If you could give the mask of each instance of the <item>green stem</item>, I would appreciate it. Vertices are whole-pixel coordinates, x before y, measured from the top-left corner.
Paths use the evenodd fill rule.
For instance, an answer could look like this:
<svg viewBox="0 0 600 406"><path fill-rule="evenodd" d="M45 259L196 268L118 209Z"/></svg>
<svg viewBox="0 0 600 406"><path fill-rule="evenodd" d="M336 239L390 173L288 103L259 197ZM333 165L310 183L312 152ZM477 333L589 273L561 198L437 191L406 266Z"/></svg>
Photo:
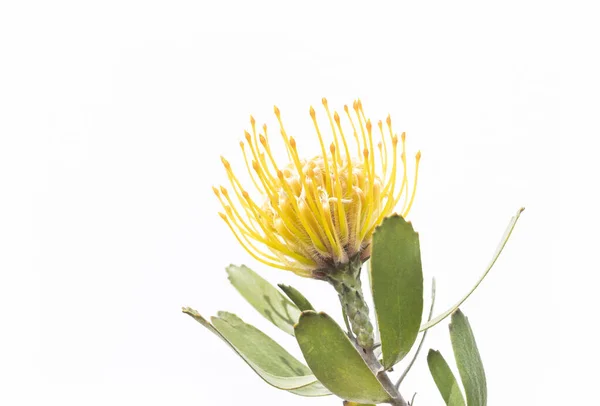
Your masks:
<svg viewBox="0 0 600 406"><path fill-rule="evenodd" d="M357 343L365 349L372 349L374 344L373 328L369 316L369 309L363 296L360 278L360 273L362 262L358 256L344 266L327 273L327 280L337 291L342 307L349 319L352 330L356 337Z"/></svg>
<svg viewBox="0 0 600 406"><path fill-rule="evenodd" d="M362 348L361 355L367 364L381 384L391 396L389 403L394 406L409 406L391 380L374 353L374 340L373 327L370 320L368 307L365 301L360 280L360 274L362 263L358 255L344 266L331 270L323 271L323 279L327 280L337 291L342 307L345 323L349 320L352 332L356 335L355 342ZM352 337L350 329L348 334Z"/></svg>

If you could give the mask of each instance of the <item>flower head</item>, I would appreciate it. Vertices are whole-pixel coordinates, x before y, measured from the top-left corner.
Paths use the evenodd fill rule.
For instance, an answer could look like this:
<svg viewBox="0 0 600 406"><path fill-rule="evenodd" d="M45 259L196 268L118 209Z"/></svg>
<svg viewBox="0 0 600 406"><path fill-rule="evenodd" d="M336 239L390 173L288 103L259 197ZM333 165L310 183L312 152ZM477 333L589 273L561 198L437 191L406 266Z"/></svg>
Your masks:
<svg viewBox="0 0 600 406"><path fill-rule="evenodd" d="M310 158L302 158L295 140L284 128L279 108L274 109L280 128L280 132L288 154L288 164L281 165L273 156L265 124L262 133L257 132L255 119L251 117L251 133L245 131L245 141L240 142L246 166L260 198L253 198L235 175L230 164L225 158L221 158L231 185L231 192L223 186L213 188L224 209L220 214L239 242L254 259L273 267L291 271L301 276L316 277L346 264L355 257L365 259L370 256L370 246L373 230L400 205L403 218L408 214L414 200L417 183L420 152L416 154L414 181L409 185L405 147L405 132L399 138L393 131L390 115L384 125L380 120L375 131L370 120L366 118L360 100L354 101L352 109L344 105L344 123L337 112L331 113L326 99L322 99L333 141L327 146L314 110L311 106L310 113L320 145L320 154Z"/></svg>

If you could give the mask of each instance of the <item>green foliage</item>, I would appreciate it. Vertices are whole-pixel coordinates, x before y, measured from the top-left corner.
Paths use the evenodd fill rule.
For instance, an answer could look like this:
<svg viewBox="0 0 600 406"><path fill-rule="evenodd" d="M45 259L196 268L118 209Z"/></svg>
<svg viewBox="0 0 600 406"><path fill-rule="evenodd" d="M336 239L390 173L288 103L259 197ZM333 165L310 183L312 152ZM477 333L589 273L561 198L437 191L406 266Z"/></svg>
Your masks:
<svg viewBox="0 0 600 406"><path fill-rule="evenodd" d="M429 369L439 391L447 406L466 406L465 401L455 377L447 363L439 351L430 350L427 357Z"/></svg>
<svg viewBox="0 0 600 406"><path fill-rule="evenodd" d="M276 288L249 268L243 265L239 266L231 265L226 268L231 283L246 300L258 311L266 318L282 330L291 335L294 334L293 327L300 315L300 311L297 306L280 293Z"/></svg>
<svg viewBox="0 0 600 406"><path fill-rule="evenodd" d="M466 404L456 380L447 363L438 351L430 350L428 357L429 369L444 400L448 406L487 406L487 384L483 366L471 327L467 319L461 311L457 310L452 316L452 320L449 328L453 351L467 399Z"/></svg>
<svg viewBox="0 0 600 406"><path fill-rule="evenodd" d="M223 340L264 380L272 386L304 396L322 396L331 394L317 380L308 367L301 363L278 344L259 330L252 326L243 322L240 318L231 313L219 312L218 317L211 318L212 325L197 312L190 308L184 308L183 312L189 315Z"/></svg>
<svg viewBox="0 0 600 406"><path fill-rule="evenodd" d="M290 285L278 284L279 288L288 296L301 311L315 310L311 303L296 289Z"/></svg>
<svg viewBox="0 0 600 406"><path fill-rule="evenodd" d="M373 244L371 260L371 276L373 297L381 340L383 360L383 366L388 369L404 358L408 354L418 335L423 309L423 277L418 234L414 230L411 224L405 221L401 216L394 215L385 219L375 232L373 236Z"/></svg>
<svg viewBox="0 0 600 406"><path fill-rule="evenodd" d="M524 209L522 207L511 219L499 244L488 266L480 278L469 292L454 305L449 308L449 309L421 326L420 331L426 330L436 325L457 310L469 297L478 287L490 271L502 252L509 238L513 231L520 216Z"/></svg>
<svg viewBox="0 0 600 406"><path fill-rule="evenodd" d="M390 397L360 354L346 335L333 319L325 313L317 313L313 311L307 311L302 313L299 321L295 328L296 337L305 359L313 372L320 382L332 392L343 399L360 403L379 403L386 402Z"/></svg>
<svg viewBox="0 0 600 406"><path fill-rule="evenodd" d="M485 374L483 366L475 340L473 333L467 318L459 309L452 316L451 323L449 327L452 345L456 361L463 385L465 390L468 406L486 406L487 402L487 386Z"/></svg>
<svg viewBox="0 0 600 406"><path fill-rule="evenodd" d="M433 305L435 297L435 280L432 286L432 300L428 321L421 325L423 309L423 276L421 264L419 237L412 225L396 214L388 218L376 229L373 237L369 277L381 341L382 365L377 361L371 328L361 330L360 326L371 326L368 307L363 295L359 276L363 260L357 256L349 263L324 272L320 278L328 281L338 290L348 331L344 332L333 319L324 313L316 313L310 302L296 288L281 284L277 285L285 295L264 279L247 267L230 265L227 270L231 283L246 300L267 319L286 333L295 335L308 367L294 357L280 345L262 332L231 313L221 312L209 322L190 307L183 310L232 348L262 379L274 387L302 396L323 396L334 394L343 399L345 406L370 406L388 402L394 405L405 405L406 401L396 390L412 366L422 346L427 330L451 315L450 334L454 355L465 396L451 369L438 351L430 350L426 359L432 376L447 406L487 406L486 377L473 334L467 319L458 308L481 283L499 257L519 218L522 208L511 220L490 264L474 287L454 306L432 319ZM414 356L394 386L386 372L407 355L415 344L419 331L424 332ZM360 332L368 332L364 338Z"/></svg>
<svg viewBox="0 0 600 406"><path fill-rule="evenodd" d="M398 380L397 386L401 386L400 385L411 369L415 362L423 346L426 337L429 330L423 332L416 351L413 357L408 365ZM431 288L431 302L428 316L428 320L430 320L432 316L435 304L436 292L436 285L435 278L433 278Z"/></svg>

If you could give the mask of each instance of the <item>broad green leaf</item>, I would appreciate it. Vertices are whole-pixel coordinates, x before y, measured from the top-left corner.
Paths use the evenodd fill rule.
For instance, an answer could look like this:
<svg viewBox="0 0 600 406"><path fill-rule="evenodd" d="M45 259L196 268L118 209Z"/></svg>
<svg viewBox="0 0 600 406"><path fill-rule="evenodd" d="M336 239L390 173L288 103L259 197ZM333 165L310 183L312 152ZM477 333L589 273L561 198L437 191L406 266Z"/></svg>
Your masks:
<svg viewBox="0 0 600 406"><path fill-rule="evenodd" d="M416 351L410 362L402 374L399 378L396 386L399 387L402 382L414 364L423 346L428 331L427 330L423 332L421 339L419 343ZM428 316L428 320L430 320L432 316L435 303L436 291L436 285L435 278L433 278L431 288L432 286L431 297L431 303ZM412 401L410 405L412 406Z"/></svg>
<svg viewBox="0 0 600 406"><path fill-rule="evenodd" d="M231 283L246 300L258 311L266 318L282 330L291 335L294 334L293 327L300 315L300 310L289 300L284 296L271 284L249 268L243 265L239 266L231 265L226 268Z"/></svg>
<svg viewBox="0 0 600 406"><path fill-rule="evenodd" d="M457 381L447 363L439 351L430 350L428 354L427 360L430 372L435 382L437 387L447 406L465 406L466 404Z"/></svg>
<svg viewBox="0 0 600 406"><path fill-rule="evenodd" d="M456 361L466 395L468 406L486 406L487 402L487 387L485 374L483 366L475 340L474 336L467 318L459 309L452 316L449 328L452 345Z"/></svg>
<svg viewBox="0 0 600 406"><path fill-rule="evenodd" d="M219 317L212 317L212 325L196 311L190 308L184 308L183 312L189 315L223 340L264 380L272 386L303 396L323 396L332 394L319 383L308 367L301 363L278 344L259 330L250 325L245 323L239 318L231 313L219 312Z"/></svg>
<svg viewBox="0 0 600 406"><path fill-rule="evenodd" d="M331 317L324 313L317 313L313 311L307 311L302 313L299 321L295 328L296 337L306 361L318 380L330 391L343 399L360 403L381 403L389 400L390 396L386 391L343 331Z"/></svg>
<svg viewBox="0 0 600 406"><path fill-rule="evenodd" d="M290 285L278 284L280 288L297 307L302 311L315 310L309 301L296 289Z"/></svg>
<svg viewBox="0 0 600 406"><path fill-rule="evenodd" d="M379 329L382 351L384 368L388 369L401 360L408 354L418 335L423 309L423 278L418 234L414 230L411 223L406 222L400 215L392 215L384 220L381 225L377 227L373 235L373 243L371 259L371 274L373 298Z"/></svg>
<svg viewBox="0 0 600 406"><path fill-rule="evenodd" d="M492 268L499 257L509 239L524 208L521 208L511 220L508 225L502 238L493 256L491 261L485 271L470 291L454 305L449 308L449 309L421 326L420 331L426 330L434 326L449 316L461 306L478 287Z"/></svg>

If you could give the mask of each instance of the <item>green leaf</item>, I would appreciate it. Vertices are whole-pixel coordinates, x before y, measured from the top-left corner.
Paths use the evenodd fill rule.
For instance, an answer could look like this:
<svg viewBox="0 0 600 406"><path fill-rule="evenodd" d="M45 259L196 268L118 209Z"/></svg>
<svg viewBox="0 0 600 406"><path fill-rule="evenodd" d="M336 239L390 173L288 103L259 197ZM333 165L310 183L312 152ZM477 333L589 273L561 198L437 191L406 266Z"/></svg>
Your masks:
<svg viewBox="0 0 600 406"><path fill-rule="evenodd" d="M427 330L423 332L421 339L419 343L416 351L413 357L408 365L399 378L396 386L399 387L402 382L409 372L414 364L423 346L425 339L427 335L428 331ZM431 288L431 303L428 316L428 319L431 319L435 303L436 291L436 285L435 278L433 278ZM410 404L412 405L412 401Z"/></svg>
<svg viewBox="0 0 600 406"><path fill-rule="evenodd" d="M386 391L343 331L331 317L324 313L317 313L313 311L307 311L302 313L299 321L295 328L296 337L305 359L318 380L329 390L343 399L360 403L381 403L389 400L390 396Z"/></svg>
<svg viewBox="0 0 600 406"><path fill-rule="evenodd" d="M315 310L309 301L296 289L290 285L278 284L280 288L292 301L301 311Z"/></svg>
<svg viewBox="0 0 600 406"><path fill-rule="evenodd" d="M430 350L427 359L429 369L438 389L444 400L447 406L466 406L465 401L455 377L444 358L439 351Z"/></svg>
<svg viewBox="0 0 600 406"><path fill-rule="evenodd" d="M219 311L219 317L212 317L212 325L196 311L190 308L183 308L183 312L189 315L224 341L265 381L275 387L303 396L323 396L331 394L328 390L319 383L308 367L301 363L277 343L259 330L250 325L245 323L239 318L233 314Z"/></svg>
<svg viewBox="0 0 600 406"><path fill-rule="evenodd" d="M384 368L388 369L401 360L408 354L418 335L423 309L423 278L418 234L414 230L411 224L398 215L393 215L383 220L381 225L377 227L373 235L373 243L371 259L371 274L373 297L382 346L383 364Z"/></svg>
<svg viewBox="0 0 600 406"><path fill-rule="evenodd" d="M426 330L436 325L450 315L460 307L478 287L487 275L494 265L504 248L524 208L520 208L514 217L512 217L498 246L490 263L480 278L469 292L454 305L449 308L449 309L421 326L420 331Z"/></svg>
<svg viewBox="0 0 600 406"><path fill-rule="evenodd" d="M474 336L467 318L459 309L452 316L449 328L452 345L457 365L465 391L468 406L486 406L487 402L487 387L485 374L483 366L475 340Z"/></svg>
<svg viewBox="0 0 600 406"><path fill-rule="evenodd" d="M300 315L300 310L271 284L249 268L244 265L240 266L231 265L226 268L231 283L246 300L258 311L266 318L279 328L290 335L294 334L293 326L297 321Z"/></svg>

